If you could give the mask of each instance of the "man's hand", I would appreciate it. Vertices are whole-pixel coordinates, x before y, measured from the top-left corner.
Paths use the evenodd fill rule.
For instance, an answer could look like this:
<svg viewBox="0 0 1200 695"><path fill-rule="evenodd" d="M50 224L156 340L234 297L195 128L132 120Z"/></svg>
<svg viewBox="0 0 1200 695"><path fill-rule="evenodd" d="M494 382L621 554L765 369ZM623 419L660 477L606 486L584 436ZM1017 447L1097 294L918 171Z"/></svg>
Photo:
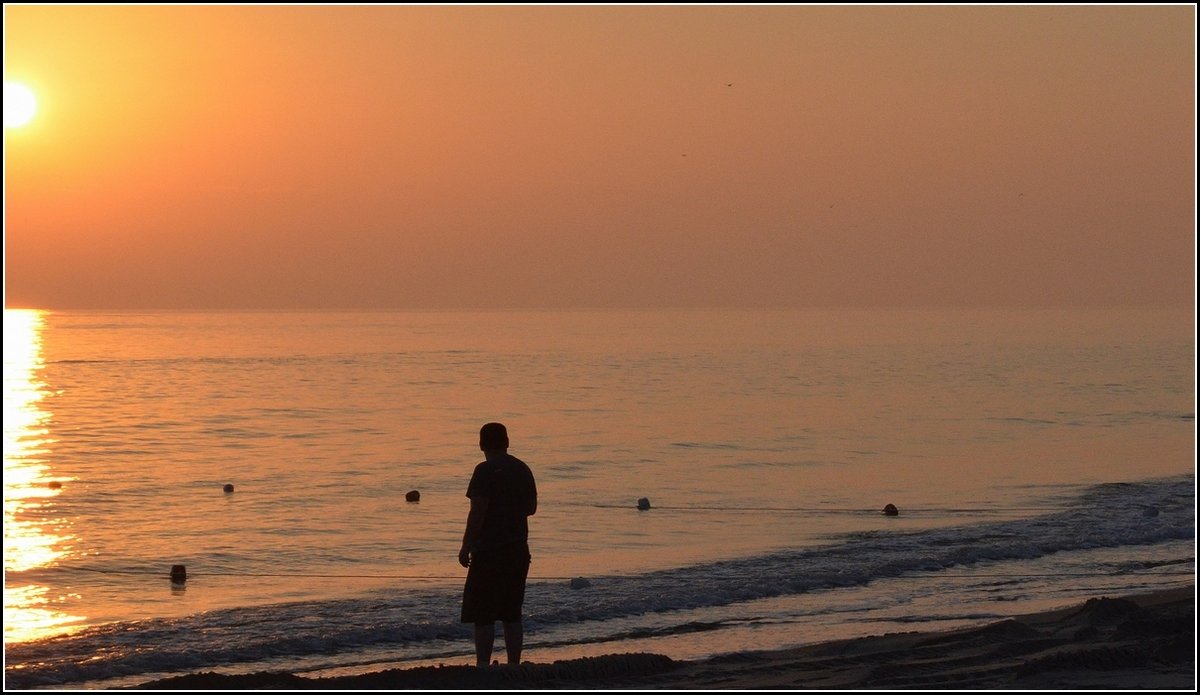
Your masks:
<svg viewBox="0 0 1200 695"><path fill-rule="evenodd" d="M470 552L468 548L464 546L459 553L458 560L461 566L467 569L470 565Z"/></svg>

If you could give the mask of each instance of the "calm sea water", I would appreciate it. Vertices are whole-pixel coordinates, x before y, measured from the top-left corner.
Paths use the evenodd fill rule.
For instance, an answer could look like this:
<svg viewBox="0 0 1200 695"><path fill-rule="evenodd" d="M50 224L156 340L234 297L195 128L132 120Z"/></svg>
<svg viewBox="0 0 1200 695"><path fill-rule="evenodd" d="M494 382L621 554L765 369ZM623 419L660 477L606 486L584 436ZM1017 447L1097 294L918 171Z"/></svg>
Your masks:
<svg viewBox="0 0 1200 695"><path fill-rule="evenodd" d="M541 504L531 523L533 562L526 608L527 658L538 661L605 652L656 651L681 659L892 630L953 626L1114 593L1186 585L1195 572L1195 323L1190 311L1005 311L369 313L48 313L5 310L5 682L7 687L116 687L194 669L236 672L283 668L324 675L404 664L471 662L470 628L456 623L463 574L456 562L480 424L506 422L513 450L537 475ZM177 563L189 572L183 585L167 578ZM879 513L888 502L901 509L897 518Z"/></svg>

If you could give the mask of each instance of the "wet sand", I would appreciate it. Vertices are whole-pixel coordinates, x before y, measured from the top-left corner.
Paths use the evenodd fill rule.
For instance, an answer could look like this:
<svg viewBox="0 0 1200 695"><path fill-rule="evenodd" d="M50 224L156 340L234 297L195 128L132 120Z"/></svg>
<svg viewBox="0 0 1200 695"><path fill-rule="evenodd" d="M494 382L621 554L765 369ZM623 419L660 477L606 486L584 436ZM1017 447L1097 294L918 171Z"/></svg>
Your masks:
<svg viewBox="0 0 1200 695"><path fill-rule="evenodd" d="M484 669L458 665L395 669L360 675L329 678L307 678L285 673L262 673L236 676L200 673L145 683L140 688L166 690L295 690L456 689L463 690L582 689L677 690L712 689L749 690L820 689L934 689L1195 690L1195 586L1142 595L1096 598L1067 609L1019 616L981 626L940 632L906 632L829 642L786 650L730 654L699 661L680 661L656 654L623 654Z"/></svg>

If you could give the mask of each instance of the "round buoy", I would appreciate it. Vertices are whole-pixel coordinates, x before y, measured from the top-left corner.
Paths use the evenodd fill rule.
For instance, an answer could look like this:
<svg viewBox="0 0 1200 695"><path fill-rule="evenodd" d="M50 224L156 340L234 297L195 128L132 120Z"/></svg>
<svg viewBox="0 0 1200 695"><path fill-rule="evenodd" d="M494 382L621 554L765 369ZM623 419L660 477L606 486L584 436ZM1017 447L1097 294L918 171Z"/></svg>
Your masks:
<svg viewBox="0 0 1200 695"><path fill-rule="evenodd" d="M591 582L585 578L579 577L571 579L569 584L571 589L579 589L586 588L591 586Z"/></svg>
<svg viewBox="0 0 1200 695"><path fill-rule="evenodd" d="M899 512L897 508L894 504L889 503L883 508L882 513L886 516L898 516Z"/></svg>
<svg viewBox="0 0 1200 695"><path fill-rule="evenodd" d="M1153 506L1145 506L1142 513L1144 517L1155 517L1159 516L1160 512L1158 508Z"/></svg>
<svg viewBox="0 0 1200 695"><path fill-rule="evenodd" d="M186 567L183 565L173 565L170 574L170 578L173 583L184 583L186 580Z"/></svg>
<svg viewBox="0 0 1200 695"><path fill-rule="evenodd" d="M418 490L413 490L406 493L405 498L407 502L419 502L420 498L420 494Z"/></svg>
<svg viewBox="0 0 1200 695"><path fill-rule="evenodd" d="M648 498L643 497L638 500L637 505L637 509L642 511L649 510L651 507L650 502Z"/></svg>
<svg viewBox="0 0 1200 695"><path fill-rule="evenodd" d="M234 490L234 486L231 484L225 484L223 488L224 492L227 493L232 493Z"/></svg>
<svg viewBox="0 0 1200 695"><path fill-rule="evenodd" d="M54 489L56 490L61 488L62 486L61 482L57 481L51 481L47 484L50 489Z"/></svg>

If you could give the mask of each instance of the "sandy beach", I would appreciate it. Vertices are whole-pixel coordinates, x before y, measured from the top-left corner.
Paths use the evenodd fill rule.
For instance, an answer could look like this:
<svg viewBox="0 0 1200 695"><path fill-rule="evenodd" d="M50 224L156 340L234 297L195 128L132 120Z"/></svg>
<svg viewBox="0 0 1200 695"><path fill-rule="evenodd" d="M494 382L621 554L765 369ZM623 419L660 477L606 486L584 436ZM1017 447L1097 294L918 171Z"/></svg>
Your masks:
<svg viewBox="0 0 1200 695"><path fill-rule="evenodd" d="M777 651L730 654L699 661L680 661L658 654L619 654L482 670L460 665L387 670L363 675L328 678L307 678L285 673L234 675L199 673L145 683L139 688L165 690L246 689L285 690L465 689L470 690L573 689L688 690L692 689L767 690L800 689L936 689L1193 690L1195 685L1195 586L1147 594L1096 598L1062 610L1024 615L980 626L941 632L906 632L830 642Z"/></svg>

